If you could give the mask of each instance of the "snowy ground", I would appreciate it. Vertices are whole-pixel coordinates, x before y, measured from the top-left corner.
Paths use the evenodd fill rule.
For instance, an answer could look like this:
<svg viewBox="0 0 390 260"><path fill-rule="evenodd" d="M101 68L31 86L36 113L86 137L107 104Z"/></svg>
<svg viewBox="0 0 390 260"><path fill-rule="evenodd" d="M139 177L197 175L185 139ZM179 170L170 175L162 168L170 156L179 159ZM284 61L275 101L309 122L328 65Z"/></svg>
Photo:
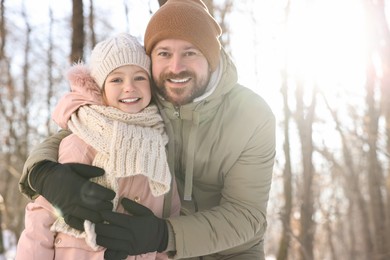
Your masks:
<svg viewBox="0 0 390 260"><path fill-rule="evenodd" d="M8 230L3 230L3 239L5 251L3 254L0 254L0 260L11 260L15 259L16 252L16 248L17 242L15 234Z"/></svg>

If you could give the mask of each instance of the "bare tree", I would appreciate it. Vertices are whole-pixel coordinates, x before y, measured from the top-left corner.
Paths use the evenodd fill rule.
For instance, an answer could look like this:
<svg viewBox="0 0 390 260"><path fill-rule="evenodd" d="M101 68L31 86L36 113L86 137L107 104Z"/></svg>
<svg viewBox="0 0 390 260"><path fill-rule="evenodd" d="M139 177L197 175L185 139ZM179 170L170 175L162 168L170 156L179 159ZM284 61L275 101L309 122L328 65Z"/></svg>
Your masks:
<svg viewBox="0 0 390 260"><path fill-rule="evenodd" d="M343 130L343 126L336 111L331 108L328 101L325 96L322 96L335 124L335 128L340 137L342 146L342 154L341 163L329 152L323 150L319 152L329 161L334 165L336 170L341 173L339 175L342 181L340 185L344 187L346 198L349 202L348 207L347 216L349 220L346 226L350 242L345 248L350 252L347 252L348 259L356 259L360 256L363 256L363 259L367 259L372 254L373 248L373 243L370 234L370 225L366 224L371 222L367 209L367 204L362 193L360 177L360 171L357 169L364 168L354 159L353 150L363 151L362 147L365 140L361 140L360 142L347 137L350 136L358 137L358 135L353 133L348 134ZM350 116L356 118L356 122L360 121L356 115L352 115ZM357 253L359 243L360 245L360 253ZM361 240L360 244L358 240Z"/></svg>
<svg viewBox="0 0 390 260"><path fill-rule="evenodd" d="M54 64L53 57L54 44L53 41L53 27L54 21L53 12L51 7L49 7L49 26L48 43L49 49L48 47L48 52L47 69L48 73L47 77L48 87L46 98L47 104L47 111L51 111L52 107L51 103L51 99L53 96L54 79L53 76L53 69L52 69ZM51 118L47 116L46 125L48 135L52 134L51 127Z"/></svg>
<svg viewBox="0 0 390 260"><path fill-rule="evenodd" d="M5 40L6 35L5 17L4 18L5 10L5 0L1 0L0 5L0 43L0 61L3 60L4 56Z"/></svg>
<svg viewBox="0 0 390 260"><path fill-rule="evenodd" d="M290 125L291 113L288 100L289 100L287 79L286 70L284 70L282 74L283 75L282 92L283 97L284 119L284 144L283 146L285 161L283 172L283 186L284 206L282 210L281 218L283 229L282 236L277 257L278 260L284 260L288 259L288 255L291 233L290 221L292 210L293 197L292 190L292 177L291 156L290 133Z"/></svg>
<svg viewBox="0 0 390 260"><path fill-rule="evenodd" d="M206 0L202 1L204 2L211 15L212 16L217 20L222 30L222 35L219 40L220 40L221 45L228 53L232 52L229 50L230 44L230 35L231 33L229 28L227 19L228 17L231 13L234 7L233 0L225 0L223 4L216 4L214 0Z"/></svg>
<svg viewBox="0 0 390 260"><path fill-rule="evenodd" d="M378 126L379 112L377 106L376 108L377 103L375 99L375 83L373 79L373 73L372 68L369 68L370 72L368 73L367 84L367 94L366 98L367 106L367 119L366 123L367 131L367 141L369 149L368 166L367 172L368 176L368 189L369 191L371 212L374 238L374 251L375 259L387 259L380 257L386 253L386 225L383 199L381 193L382 174L380 164L378 160L377 150L378 134Z"/></svg>
<svg viewBox="0 0 390 260"><path fill-rule="evenodd" d="M22 14L24 22L25 20L26 35L24 47L24 51L23 74L23 88L21 92L22 96L21 98L22 102L22 119L21 123L23 124L23 128L25 132L25 137L18 150L22 153L26 154L25 150L28 144L27 141L27 137L29 129L28 118L28 112L27 114L28 106L28 101L30 100L29 77L29 70L30 70L29 66L30 62L29 58L31 49L31 35L32 29L29 23L28 17L24 6L23 4Z"/></svg>
<svg viewBox="0 0 390 260"><path fill-rule="evenodd" d="M5 0L1 0L0 5L0 57L0 68L2 72L5 69L4 62L5 57L4 56L5 43L6 39L5 40L6 35L5 24L5 16L4 18L5 10ZM0 207L0 254L4 253L5 249L4 250L3 233L3 214L4 202L2 196L0 192L0 200L1 198ZM0 75L0 82L2 82L1 77L2 79L2 75ZM0 101L2 96L0 93ZM0 162L4 162L2 161L0 157Z"/></svg>
<svg viewBox="0 0 390 260"><path fill-rule="evenodd" d="M297 83L296 98L297 107L296 112L296 119L301 147L302 165L302 183L300 188L301 192L300 226L300 233L299 237L301 245L300 251L303 259L309 260L314 258L313 252L313 248L315 228L315 224L313 220L314 210L314 193L313 186L314 168L312 159L314 150L312 137L313 129L312 129L315 117L316 99L316 89L314 88L312 93L311 102L307 107L304 101L304 97L305 93L302 81Z"/></svg>
<svg viewBox="0 0 390 260"><path fill-rule="evenodd" d="M284 142L283 149L284 153L285 161L283 172L283 186L284 206L282 210L281 218L283 230L278 252L277 256L277 260L284 260L288 259L288 255L292 231L290 225L291 213L292 215L293 201L292 199L293 195L292 173L291 158L290 130L291 111L289 105L288 77L287 72L287 64L285 63L283 68L281 72L282 80L282 84L281 93L283 97L284 125L283 129L284 131ZM288 21L289 11L289 0L285 9L285 27Z"/></svg>
<svg viewBox="0 0 390 260"><path fill-rule="evenodd" d="M378 8L383 8L383 1L378 1L382 6L376 6L377 1L366 0L366 7L368 18L367 21L369 30L373 39L377 39L369 45L366 84L366 102L367 106L366 117L366 124L367 142L369 149L368 156L368 179L369 203L372 219L371 223L373 228L374 246L373 259L388 259L390 255L388 251L388 231L385 208L385 203L382 191L384 181L381 163L378 157L379 120L381 112L380 103L376 98L377 94L380 89L377 88L379 80L376 75L376 71L374 63L372 59L375 52L380 51L384 54L389 55L389 46L381 50L381 44L382 40L387 40L389 44L390 37L387 27L383 21L383 10L378 12ZM388 86L382 86L382 92L386 97ZM389 58L387 57L382 64L388 67ZM390 101L386 100L384 104ZM389 76L388 74L387 81Z"/></svg>
<svg viewBox="0 0 390 260"><path fill-rule="evenodd" d="M0 58L0 85L2 86L0 92L0 121L2 125L1 134L1 138L0 159L1 163L0 188L0 193L4 199L5 204L2 210L2 227L11 230L16 234L20 232L23 222L23 210L25 203L21 195L15 192L23 163L26 158L28 142L28 134L30 130L28 111L28 105L30 96L29 85L29 57L31 49L31 40L30 35L32 30L23 5L21 13L25 28L25 40L23 44L24 48L21 57L23 57L20 74L17 82L12 74L11 66L12 62L11 56L6 53L9 36L6 25L4 5L2 7L1 30L2 34L2 48Z"/></svg>
<svg viewBox="0 0 390 260"><path fill-rule="evenodd" d="M159 4L160 7L168 1L166 0L158 0Z"/></svg>
<svg viewBox="0 0 390 260"><path fill-rule="evenodd" d="M90 8L89 17L88 22L89 20L89 25L91 44L92 47L96 45L97 44L95 28L95 17L94 4L94 0L90 0Z"/></svg>
<svg viewBox="0 0 390 260"><path fill-rule="evenodd" d="M71 63L75 63L83 60L84 41L85 37L84 26L83 1L81 0L72 0L73 5L72 14L72 34L71 41L72 39L71 48L70 61Z"/></svg>
<svg viewBox="0 0 390 260"><path fill-rule="evenodd" d="M390 158L390 37L389 24L388 24L385 12L386 8L383 0L373 1L371 10L374 12L377 27L376 42L380 42L377 48L381 58L381 62L383 73L381 78L377 79L380 83L381 98L380 105L381 105L380 109L385 121L385 136L386 140L385 151L389 160ZM387 176L385 181L386 193L384 200L385 206L386 221L385 222L386 228L385 235L386 233L387 244L383 247L390 248L390 160L387 162L387 172L383 174ZM386 253L385 252L386 257L390 257L389 248Z"/></svg>

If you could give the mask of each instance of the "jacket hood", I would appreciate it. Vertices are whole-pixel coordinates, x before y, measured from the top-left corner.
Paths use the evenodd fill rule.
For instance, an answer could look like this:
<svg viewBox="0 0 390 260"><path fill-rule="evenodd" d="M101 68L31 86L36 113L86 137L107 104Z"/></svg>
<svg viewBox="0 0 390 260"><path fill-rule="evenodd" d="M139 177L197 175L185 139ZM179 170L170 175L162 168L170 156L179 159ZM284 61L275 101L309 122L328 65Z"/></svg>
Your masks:
<svg viewBox="0 0 390 260"><path fill-rule="evenodd" d="M103 101L101 91L97 84L90 74L90 71L86 65L80 63L74 65L68 70L67 74L67 78L70 84L71 92L67 93L60 99L52 114L52 118L62 129L67 129L67 123L70 118L71 114L75 112L80 106L87 105L102 105Z"/></svg>
<svg viewBox="0 0 390 260"><path fill-rule="evenodd" d="M234 87L237 82L237 73L235 65L232 63L231 59L224 49L222 49L220 57L220 63L219 61L220 66L218 66L216 70L211 75L209 84L206 89L205 93L201 96L195 99L193 102L197 102L206 99L211 100L227 93ZM222 86L224 87L217 87Z"/></svg>

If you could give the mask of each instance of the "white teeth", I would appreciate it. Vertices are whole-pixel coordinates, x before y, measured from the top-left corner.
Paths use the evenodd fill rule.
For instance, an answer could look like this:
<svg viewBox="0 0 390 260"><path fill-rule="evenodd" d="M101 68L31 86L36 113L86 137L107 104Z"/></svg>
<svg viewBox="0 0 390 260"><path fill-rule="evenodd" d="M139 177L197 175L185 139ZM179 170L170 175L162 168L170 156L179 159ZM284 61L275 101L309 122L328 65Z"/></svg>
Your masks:
<svg viewBox="0 0 390 260"><path fill-rule="evenodd" d="M171 82L176 83L183 83L189 81L190 78L186 78L184 79L170 79Z"/></svg>
<svg viewBox="0 0 390 260"><path fill-rule="evenodd" d="M134 102L139 100L139 98L129 98L131 99L127 99L119 100L121 101L119 102L128 103Z"/></svg>

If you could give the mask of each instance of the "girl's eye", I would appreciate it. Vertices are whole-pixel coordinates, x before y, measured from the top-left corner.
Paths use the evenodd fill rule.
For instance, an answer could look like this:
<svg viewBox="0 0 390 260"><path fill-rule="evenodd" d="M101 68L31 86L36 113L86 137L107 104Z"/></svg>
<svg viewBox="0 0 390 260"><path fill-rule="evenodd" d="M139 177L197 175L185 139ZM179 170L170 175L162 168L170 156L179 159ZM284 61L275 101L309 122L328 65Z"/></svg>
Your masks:
<svg viewBox="0 0 390 260"><path fill-rule="evenodd" d="M122 79L118 78L114 78L110 80L110 82L117 83L123 82L122 81Z"/></svg>
<svg viewBox="0 0 390 260"><path fill-rule="evenodd" d="M146 77L142 76L136 76L135 79L137 81L142 81L148 79Z"/></svg>

